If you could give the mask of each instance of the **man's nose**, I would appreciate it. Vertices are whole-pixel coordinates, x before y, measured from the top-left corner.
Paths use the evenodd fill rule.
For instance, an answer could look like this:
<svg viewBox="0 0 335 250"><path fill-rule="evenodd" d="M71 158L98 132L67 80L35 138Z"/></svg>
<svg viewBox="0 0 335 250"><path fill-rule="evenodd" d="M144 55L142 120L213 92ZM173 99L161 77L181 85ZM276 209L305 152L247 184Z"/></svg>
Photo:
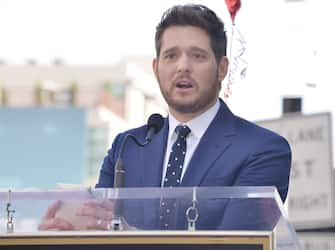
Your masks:
<svg viewBox="0 0 335 250"><path fill-rule="evenodd" d="M191 70L191 64L190 60L187 55L183 54L185 55L180 56L179 61L178 59L177 66L178 72L190 72Z"/></svg>

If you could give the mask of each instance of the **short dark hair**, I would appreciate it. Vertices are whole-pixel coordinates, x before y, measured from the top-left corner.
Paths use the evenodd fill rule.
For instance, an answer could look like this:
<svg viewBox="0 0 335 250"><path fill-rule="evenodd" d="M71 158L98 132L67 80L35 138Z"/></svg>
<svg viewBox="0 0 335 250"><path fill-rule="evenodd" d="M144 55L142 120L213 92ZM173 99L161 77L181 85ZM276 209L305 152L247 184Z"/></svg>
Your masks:
<svg viewBox="0 0 335 250"><path fill-rule="evenodd" d="M159 57L161 46L162 41L161 41L164 31L168 28L172 26L194 26L202 29L207 32L210 38L210 43L218 63L222 57L226 55L227 40L223 21L215 14L215 12L205 6L201 5L191 4L187 4L185 5L177 5L172 7L165 11L162 17L160 22L156 28L155 41L156 54L157 58Z"/></svg>

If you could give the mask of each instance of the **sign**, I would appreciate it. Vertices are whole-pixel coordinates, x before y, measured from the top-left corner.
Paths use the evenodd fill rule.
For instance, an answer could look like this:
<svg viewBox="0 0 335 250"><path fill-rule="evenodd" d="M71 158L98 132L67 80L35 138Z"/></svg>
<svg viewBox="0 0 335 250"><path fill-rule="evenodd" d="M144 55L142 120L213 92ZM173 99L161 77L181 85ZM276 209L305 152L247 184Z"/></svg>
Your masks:
<svg viewBox="0 0 335 250"><path fill-rule="evenodd" d="M299 233L299 238L303 247L303 249L308 250L334 250L335 248L335 232L302 232L304 233Z"/></svg>
<svg viewBox="0 0 335 250"><path fill-rule="evenodd" d="M335 199L334 170L332 166L331 123L331 117L330 113L321 113L312 115L291 114L279 119L263 121L258 122L258 124L278 133L287 139L292 149L292 163L288 201L288 211L290 220L297 229L302 229L323 228L335 226Z"/></svg>

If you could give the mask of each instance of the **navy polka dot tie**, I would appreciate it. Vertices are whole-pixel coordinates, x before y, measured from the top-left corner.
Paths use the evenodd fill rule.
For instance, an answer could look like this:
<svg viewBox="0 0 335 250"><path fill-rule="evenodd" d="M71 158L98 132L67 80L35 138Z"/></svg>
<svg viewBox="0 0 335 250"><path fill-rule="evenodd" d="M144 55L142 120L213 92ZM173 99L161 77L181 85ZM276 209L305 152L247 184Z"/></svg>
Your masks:
<svg viewBox="0 0 335 250"><path fill-rule="evenodd" d="M164 187L170 187L179 186L181 181L181 175L184 163L185 156L186 152L186 139L191 130L186 126L180 125L175 128L177 135L177 139L173 145L170 154L167 167L166 175L163 184ZM160 216L160 228L165 230L172 229L174 223L170 222L176 217L175 212L176 203L175 199L162 199L161 203Z"/></svg>

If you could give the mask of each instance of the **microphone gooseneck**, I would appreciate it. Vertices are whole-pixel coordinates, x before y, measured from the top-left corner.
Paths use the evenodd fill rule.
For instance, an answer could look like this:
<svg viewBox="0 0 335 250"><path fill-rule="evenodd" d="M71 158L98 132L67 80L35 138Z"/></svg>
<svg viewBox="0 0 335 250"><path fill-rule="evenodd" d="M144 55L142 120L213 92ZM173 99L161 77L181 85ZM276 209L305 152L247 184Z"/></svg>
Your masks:
<svg viewBox="0 0 335 250"><path fill-rule="evenodd" d="M143 147L149 143L151 142L153 136L161 130L164 124L164 118L159 114L152 114L149 118L147 124L148 129L146 135L145 140L142 144L134 135L130 134L127 134L124 138L120 147L120 149L117 160L115 166L114 187L115 188L123 187L124 185L124 166L123 162L122 157L125 147L126 144L129 139L132 139L138 146Z"/></svg>
<svg viewBox="0 0 335 250"><path fill-rule="evenodd" d="M120 147L119 153L116 162L114 172L114 188L120 188L124 187L124 179L125 171L124 164L122 158L126 143L131 138L138 146L143 147L151 142L153 136L161 130L164 124L164 118L159 114L152 114L149 118L147 124L148 129L146 135L145 140L142 144L133 134L127 134L124 138ZM114 214L112 222L112 230L122 230L122 202L118 198L115 202L114 210Z"/></svg>

